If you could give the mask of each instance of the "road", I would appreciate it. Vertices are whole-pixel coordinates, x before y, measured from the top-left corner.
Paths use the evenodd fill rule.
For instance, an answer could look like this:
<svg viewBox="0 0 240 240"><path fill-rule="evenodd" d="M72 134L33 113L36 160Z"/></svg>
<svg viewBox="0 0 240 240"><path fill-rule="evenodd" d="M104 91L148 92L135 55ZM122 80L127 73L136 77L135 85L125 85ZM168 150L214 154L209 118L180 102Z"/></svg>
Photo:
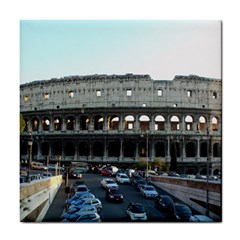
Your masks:
<svg viewBox="0 0 240 240"><path fill-rule="evenodd" d="M148 222L168 222L168 217L166 213L161 212L155 208L154 200L149 199L145 199L132 185L119 184L119 188L122 193L124 197L124 201L120 203L113 202L109 202L105 197L105 191L100 185L101 181L104 177L97 174L87 173L83 175L83 180L90 190L102 203L103 208L101 214L100 213L102 222L125 222L130 220L127 217L126 211L128 204L132 201L141 203L146 209L148 218ZM156 187L158 193L163 195L167 193ZM76 180L70 179L68 184L71 185ZM173 198L174 201L177 201L177 199Z"/></svg>

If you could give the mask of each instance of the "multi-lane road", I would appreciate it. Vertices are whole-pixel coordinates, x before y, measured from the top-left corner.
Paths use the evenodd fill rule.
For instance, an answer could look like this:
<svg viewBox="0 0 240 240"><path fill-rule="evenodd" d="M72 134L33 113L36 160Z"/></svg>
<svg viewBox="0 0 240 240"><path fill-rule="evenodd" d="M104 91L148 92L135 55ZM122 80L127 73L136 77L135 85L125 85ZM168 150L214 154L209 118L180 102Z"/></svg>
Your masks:
<svg viewBox="0 0 240 240"><path fill-rule="evenodd" d="M132 201L140 203L145 207L147 214L148 218L148 222L168 222L168 218L167 214L159 211L155 206L154 200L149 199L145 199L132 185L119 184L119 188L122 193L124 197L124 201L119 203L113 202L109 202L105 197L105 190L101 187L100 182L104 177L97 174L87 173L83 175L83 180L90 190L102 203L103 208L101 212L101 218L102 222L124 222L129 221L126 212L128 204ZM157 187L156 188L160 195L168 194ZM69 182L69 186L77 180L70 179ZM179 200L173 197L174 202ZM115 179L114 177L111 178Z"/></svg>

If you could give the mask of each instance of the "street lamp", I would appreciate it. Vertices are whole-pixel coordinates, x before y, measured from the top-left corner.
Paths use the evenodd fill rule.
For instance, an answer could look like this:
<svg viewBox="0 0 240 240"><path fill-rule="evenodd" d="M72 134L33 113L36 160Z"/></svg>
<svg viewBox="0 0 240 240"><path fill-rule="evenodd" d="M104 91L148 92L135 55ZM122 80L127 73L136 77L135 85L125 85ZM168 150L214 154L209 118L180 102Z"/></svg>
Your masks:
<svg viewBox="0 0 240 240"><path fill-rule="evenodd" d="M146 180L148 177L148 160L149 162L148 155L148 150L149 152L148 145L148 140L149 142L148 137L148 131L144 132L146 133ZM142 132L141 137L144 137L144 133L143 134Z"/></svg>
<svg viewBox="0 0 240 240"><path fill-rule="evenodd" d="M30 181L30 171L32 159L32 146L33 144L32 135L31 138L28 142L29 150L29 154L28 165L27 180L29 183Z"/></svg>

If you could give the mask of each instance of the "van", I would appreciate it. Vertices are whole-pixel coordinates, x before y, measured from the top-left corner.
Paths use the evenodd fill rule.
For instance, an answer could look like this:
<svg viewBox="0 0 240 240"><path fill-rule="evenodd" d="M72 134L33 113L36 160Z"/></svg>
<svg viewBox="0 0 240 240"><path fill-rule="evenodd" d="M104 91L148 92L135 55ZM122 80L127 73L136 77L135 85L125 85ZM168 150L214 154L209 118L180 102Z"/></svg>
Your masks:
<svg viewBox="0 0 240 240"><path fill-rule="evenodd" d="M37 170L47 170L47 167L41 163L36 162L32 162L31 164L31 168Z"/></svg>

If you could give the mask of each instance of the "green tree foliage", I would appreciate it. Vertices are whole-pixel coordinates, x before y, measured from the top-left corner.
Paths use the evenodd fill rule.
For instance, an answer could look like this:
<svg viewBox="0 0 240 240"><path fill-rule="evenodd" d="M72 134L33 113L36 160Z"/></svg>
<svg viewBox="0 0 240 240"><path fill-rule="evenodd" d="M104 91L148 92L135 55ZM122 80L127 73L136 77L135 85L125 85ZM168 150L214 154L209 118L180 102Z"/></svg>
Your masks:
<svg viewBox="0 0 240 240"><path fill-rule="evenodd" d="M20 132L21 134L24 130L26 126L26 123L24 119L23 118L22 114L20 112Z"/></svg>

